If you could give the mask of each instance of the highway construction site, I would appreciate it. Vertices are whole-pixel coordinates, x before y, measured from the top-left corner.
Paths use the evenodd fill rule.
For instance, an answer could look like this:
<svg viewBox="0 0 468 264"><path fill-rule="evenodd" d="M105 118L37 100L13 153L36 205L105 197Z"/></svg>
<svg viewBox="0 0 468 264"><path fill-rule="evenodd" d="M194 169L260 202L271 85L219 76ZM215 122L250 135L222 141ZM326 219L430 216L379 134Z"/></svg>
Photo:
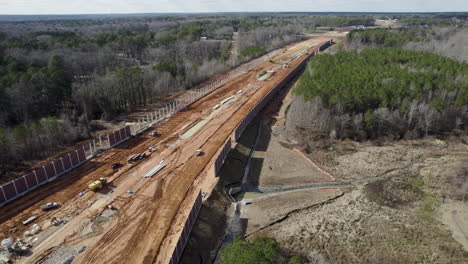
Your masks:
<svg viewBox="0 0 468 264"><path fill-rule="evenodd" d="M228 156L220 173L221 178L213 193L204 204L195 223L180 263L208 263L221 259L222 251L239 237L252 241L259 237L273 238L277 241L286 260L292 256L300 256L303 263L415 263L422 259L432 263L467 263L468 238L466 232L468 225L468 208L465 201L450 199L454 187L449 179L455 175L462 175L468 161L467 137L459 138L392 141L378 144L346 140L331 142L327 139L315 139L310 146L287 123L291 121L292 92L293 80L258 114L254 122L249 125ZM403 195L412 201L406 204L390 207L385 205L384 200L400 199ZM386 199L384 194L389 188L391 194ZM414 177L424 183L415 184ZM437 200L437 194L447 198ZM413 192L407 189L413 184ZM334 52L332 48L325 52ZM406 185L400 182L411 182Z"/></svg>
<svg viewBox="0 0 468 264"><path fill-rule="evenodd" d="M333 37L325 34L272 52L250 63L241 66L221 77L227 80L223 85L143 132L101 153L97 153L83 164L60 177L45 184L0 208L0 241L10 237L14 242L22 238L20 247L26 247L24 253L11 256L16 263L65 263L69 261L76 263L178 263L201 205L211 194L219 179L217 175L229 151L235 147L241 134L256 115L304 65L310 57L329 46ZM87 186L101 178L107 179L94 193ZM52 202L58 203L60 207L42 211L40 206ZM141 153L145 154L136 158L131 163L128 158ZM155 129L158 134L151 134ZM29 223L22 223L29 218Z"/></svg>

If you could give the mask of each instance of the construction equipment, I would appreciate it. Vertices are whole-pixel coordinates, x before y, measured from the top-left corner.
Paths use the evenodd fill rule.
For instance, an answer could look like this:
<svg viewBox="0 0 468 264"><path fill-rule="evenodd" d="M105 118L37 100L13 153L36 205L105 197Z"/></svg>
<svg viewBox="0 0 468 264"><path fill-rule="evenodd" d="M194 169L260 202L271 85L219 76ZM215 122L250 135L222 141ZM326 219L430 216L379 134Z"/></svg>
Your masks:
<svg viewBox="0 0 468 264"><path fill-rule="evenodd" d="M127 161L130 163L133 162L135 162L142 159L147 157L148 155L144 152L141 153L133 155L130 157L129 157Z"/></svg>
<svg viewBox="0 0 468 264"><path fill-rule="evenodd" d="M112 169L116 169L120 167L121 165L122 167L122 164L118 162L114 163L113 163L111 167Z"/></svg>
<svg viewBox="0 0 468 264"><path fill-rule="evenodd" d="M17 240L11 247L12 252L13 252L18 255L22 255L27 254L32 246L31 244L25 242L21 239L17 239Z"/></svg>
<svg viewBox="0 0 468 264"><path fill-rule="evenodd" d="M107 183L107 179L105 178L100 178L100 179L88 185L88 186L90 190L95 192L99 190Z"/></svg>
<svg viewBox="0 0 468 264"><path fill-rule="evenodd" d="M138 160L140 154L136 154L132 155L131 157L129 157L127 161L130 163L131 162L136 162L134 161Z"/></svg>
<svg viewBox="0 0 468 264"><path fill-rule="evenodd" d="M45 211L59 207L59 203L55 202L50 202L41 206L40 207L41 210Z"/></svg>
<svg viewBox="0 0 468 264"><path fill-rule="evenodd" d="M34 216L32 216L22 222L24 224L22 225L27 225L29 224L38 218L35 214Z"/></svg>
<svg viewBox="0 0 468 264"><path fill-rule="evenodd" d="M195 156L200 156L204 154L204 153L201 149L197 149L195 153Z"/></svg>
<svg viewBox="0 0 468 264"><path fill-rule="evenodd" d="M158 130L154 130L150 132L150 136L155 137L159 136L158 132L156 131Z"/></svg>
<svg viewBox="0 0 468 264"><path fill-rule="evenodd" d="M51 220L51 224L55 226L58 226L62 224L63 222L64 224L64 220L60 219L58 219L55 217L54 216Z"/></svg>

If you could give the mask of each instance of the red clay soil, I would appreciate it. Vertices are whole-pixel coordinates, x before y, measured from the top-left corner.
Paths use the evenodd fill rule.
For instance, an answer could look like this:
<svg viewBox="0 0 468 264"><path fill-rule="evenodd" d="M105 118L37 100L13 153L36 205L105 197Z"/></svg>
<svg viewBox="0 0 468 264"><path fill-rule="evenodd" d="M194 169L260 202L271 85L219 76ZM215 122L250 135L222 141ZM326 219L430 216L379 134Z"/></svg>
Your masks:
<svg viewBox="0 0 468 264"><path fill-rule="evenodd" d="M6 238L9 229L16 227L18 231L15 236L20 236L25 229L19 222L33 215L39 216L37 222L46 229L52 217L62 218L67 215L71 220L57 229L33 248L32 256L16 260L20 263L35 263L42 260L60 246L86 247L85 251L75 257L74 263L168 263L188 215L199 191L210 193L217 180L213 172L212 164L219 151L241 121L259 101L305 58L306 54L290 62L288 68L281 68L282 64L277 64L273 62L287 60L306 49L312 52L320 45L331 38L324 36L291 45L270 60L266 60L248 72L241 75L156 127L161 137L151 137L146 133L134 138L88 162L59 179L40 188L12 203L0 209L0 230ZM126 160L130 155L145 151L155 143L158 149L147 159L135 164L127 164ZM110 203L117 209L117 215L108 222L100 224L93 221ZM101 177L109 177L109 186L98 194L87 190L87 185ZM179 136L201 118L207 118L208 122L190 138L180 140ZM152 178L143 178L143 174L158 164L162 159L168 165ZM52 200L63 204L58 210L46 212L39 211L39 206ZM276 68L276 73L264 82L255 80L256 72ZM236 97L214 112L213 106L229 96ZM115 162L126 164L116 172L110 167ZM194 156L196 149L203 149L204 155ZM85 231L90 224L93 228L91 233ZM240 88L245 91L239 95L235 94ZM78 196L78 192L84 192L83 196ZM126 193L130 188L134 193Z"/></svg>

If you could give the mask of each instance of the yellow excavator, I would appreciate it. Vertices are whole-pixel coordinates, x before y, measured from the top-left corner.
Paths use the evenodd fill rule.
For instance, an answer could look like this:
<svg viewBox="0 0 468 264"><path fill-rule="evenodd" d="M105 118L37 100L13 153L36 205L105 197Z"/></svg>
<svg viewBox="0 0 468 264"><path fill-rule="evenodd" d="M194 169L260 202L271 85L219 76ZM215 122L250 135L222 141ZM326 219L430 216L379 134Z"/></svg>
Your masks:
<svg viewBox="0 0 468 264"><path fill-rule="evenodd" d="M107 183L107 179L105 178L100 178L99 180L95 181L92 183L88 185L88 186L90 190L95 192L99 190Z"/></svg>

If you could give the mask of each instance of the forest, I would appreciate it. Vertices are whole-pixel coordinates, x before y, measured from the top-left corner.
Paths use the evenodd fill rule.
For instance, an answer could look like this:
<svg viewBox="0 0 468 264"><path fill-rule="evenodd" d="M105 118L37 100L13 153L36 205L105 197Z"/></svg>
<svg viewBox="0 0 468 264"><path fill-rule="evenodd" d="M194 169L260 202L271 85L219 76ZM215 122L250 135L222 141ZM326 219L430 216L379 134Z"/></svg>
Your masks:
<svg viewBox="0 0 468 264"><path fill-rule="evenodd" d="M422 28L398 28L394 29L380 28L373 29L357 29L350 32L347 36L347 41L352 42L354 41L364 45L374 45L388 47L401 47L405 44L412 41L417 42L423 42L427 40L431 37L436 34L433 30L429 30Z"/></svg>
<svg viewBox="0 0 468 264"><path fill-rule="evenodd" d="M463 131L468 120L468 63L454 60L427 52L403 49L387 44L393 43L398 47L409 41L423 41L424 36L415 31L401 30L372 29L368 31L355 31L350 34L348 41L352 41L359 33L361 42L377 44L373 48L343 50L332 55L323 54L311 60L293 92L300 97L291 107L291 126L307 131L312 136L340 138L351 138L359 140L391 135L394 139L415 138L431 134L442 135L456 130Z"/></svg>
<svg viewBox="0 0 468 264"><path fill-rule="evenodd" d="M205 14L207 15L141 16L105 16L69 18L65 16L35 18L31 20L1 19L0 24L0 149L0 176L10 171L26 169L33 161L47 157L92 136L97 127L92 120L112 121L121 114L132 112L139 107L153 103L172 93L188 89L212 77L274 49L303 39L302 33L314 32L320 26L336 27L359 24L373 25L374 19L367 15L349 15L345 16L296 14L239 14L227 15ZM237 32L237 50L232 49L233 33Z"/></svg>

